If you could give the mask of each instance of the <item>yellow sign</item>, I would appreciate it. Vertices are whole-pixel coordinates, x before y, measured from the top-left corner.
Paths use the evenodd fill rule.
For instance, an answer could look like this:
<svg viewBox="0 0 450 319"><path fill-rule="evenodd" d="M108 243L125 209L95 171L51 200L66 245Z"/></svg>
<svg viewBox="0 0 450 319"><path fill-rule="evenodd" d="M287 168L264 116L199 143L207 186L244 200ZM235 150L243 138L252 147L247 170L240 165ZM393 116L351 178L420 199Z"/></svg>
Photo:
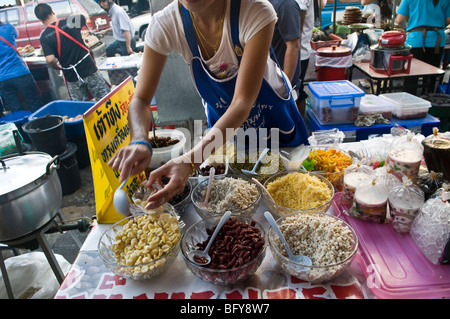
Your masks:
<svg viewBox="0 0 450 319"><path fill-rule="evenodd" d="M113 170L107 163L120 148L128 145L130 141L130 130L127 118L129 105L132 99L134 92L134 85L130 77L84 113L83 120L90 157L93 178L96 206L96 215L99 223L114 223L125 217L115 210L113 203L114 190L120 185L119 180L120 172ZM142 179L145 178L145 173L143 172L136 176L132 176L124 187L131 200L131 196L136 189Z"/></svg>

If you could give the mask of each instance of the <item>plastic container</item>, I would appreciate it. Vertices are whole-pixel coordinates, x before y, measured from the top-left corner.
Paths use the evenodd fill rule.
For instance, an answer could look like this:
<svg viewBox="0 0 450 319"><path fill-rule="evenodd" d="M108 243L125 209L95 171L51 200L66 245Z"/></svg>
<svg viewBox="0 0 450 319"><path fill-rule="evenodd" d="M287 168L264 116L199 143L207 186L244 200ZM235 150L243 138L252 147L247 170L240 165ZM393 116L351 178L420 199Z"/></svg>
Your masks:
<svg viewBox="0 0 450 319"><path fill-rule="evenodd" d="M64 126L64 119L58 115L48 115L36 118L35 118L26 123L23 127L24 132L27 133L37 151L41 151L47 153L52 156L59 155L66 151L67 141Z"/></svg>
<svg viewBox="0 0 450 319"><path fill-rule="evenodd" d="M157 148L155 146L153 149L153 153L149 167L153 169L157 168L169 161L171 159L180 156L184 151L184 147L186 143L186 138L184 134L180 130L172 129L160 129L156 131L156 136L166 137L170 137L174 139L179 139L179 142L175 144L170 146ZM153 132L149 132L149 137L153 138Z"/></svg>
<svg viewBox="0 0 450 319"><path fill-rule="evenodd" d="M95 102L85 101L74 101L58 100L49 103L39 109L29 116L29 120L44 116L48 114L53 115L59 115L65 117L74 118L79 115L82 115L95 104ZM64 120L64 127L66 132L66 136L69 138L73 137L84 136L85 132L82 118L76 120L70 121Z"/></svg>
<svg viewBox="0 0 450 319"><path fill-rule="evenodd" d="M18 152L16 143L14 138L13 131L18 129L14 123L8 123L6 124L0 125L0 156L4 156L9 154L16 153ZM23 140L21 136L19 130L18 133L21 141Z"/></svg>
<svg viewBox="0 0 450 319"><path fill-rule="evenodd" d="M352 54L351 50L346 47L330 46L332 47L323 47L317 50L316 60L315 62L317 81L329 81L348 80L348 74L347 69L353 65Z"/></svg>
<svg viewBox="0 0 450 319"><path fill-rule="evenodd" d="M380 114L386 119L391 119L393 114L393 110L395 106L392 102L379 96L372 94L367 94L362 97L359 110L359 115L367 115Z"/></svg>
<svg viewBox="0 0 450 319"><path fill-rule="evenodd" d="M394 93L379 94L379 96L386 99L394 104L393 113L394 116L399 119L411 119L422 118L426 117L431 106L430 102L426 100L406 92L398 92Z"/></svg>
<svg viewBox="0 0 450 319"><path fill-rule="evenodd" d="M22 128L22 125L28 122L29 118L32 113L28 111L23 110L25 111L20 111L12 112L0 118L0 124L14 123L25 142L31 142L27 134L25 134Z"/></svg>
<svg viewBox="0 0 450 319"><path fill-rule="evenodd" d="M343 80L339 81L311 82L307 85L312 93L311 98L311 107L319 122L323 125L345 124L352 123L356 120L359 110L361 99L365 94L361 89L348 80Z"/></svg>
<svg viewBox="0 0 450 319"><path fill-rule="evenodd" d="M433 265L414 242L411 235L399 236L390 224L377 224L355 219L342 213L339 208L340 192L334 197L333 206L335 214L349 223L358 235L359 243L359 250L356 256L355 260L360 266L367 280L367 285L377 298L383 298L392 299L396 298L405 299L444 298L450 297L450 267L446 265Z"/></svg>

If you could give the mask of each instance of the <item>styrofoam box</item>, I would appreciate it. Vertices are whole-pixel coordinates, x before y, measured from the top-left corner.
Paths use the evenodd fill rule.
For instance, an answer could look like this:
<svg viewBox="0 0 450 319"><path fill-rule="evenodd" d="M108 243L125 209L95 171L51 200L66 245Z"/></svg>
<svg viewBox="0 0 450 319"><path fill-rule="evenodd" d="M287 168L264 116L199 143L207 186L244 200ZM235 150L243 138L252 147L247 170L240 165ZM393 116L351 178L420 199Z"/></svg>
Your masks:
<svg viewBox="0 0 450 319"><path fill-rule="evenodd" d="M351 82L346 80L339 81L333 81L311 82L307 84L312 94L311 99L311 107L319 122L323 125L343 124L352 123L356 120L360 106L361 98L365 93L358 87Z"/></svg>
<svg viewBox="0 0 450 319"><path fill-rule="evenodd" d="M428 111L431 106L431 102L406 92L397 92L395 93L390 93L380 94L379 96L386 99L394 104L393 113L394 116L399 119L413 119L426 117Z"/></svg>
<svg viewBox="0 0 450 319"><path fill-rule="evenodd" d="M395 105L387 99L381 97L373 94L367 94L362 97L359 110L359 114L363 115L380 114L386 119L391 119L393 111Z"/></svg>

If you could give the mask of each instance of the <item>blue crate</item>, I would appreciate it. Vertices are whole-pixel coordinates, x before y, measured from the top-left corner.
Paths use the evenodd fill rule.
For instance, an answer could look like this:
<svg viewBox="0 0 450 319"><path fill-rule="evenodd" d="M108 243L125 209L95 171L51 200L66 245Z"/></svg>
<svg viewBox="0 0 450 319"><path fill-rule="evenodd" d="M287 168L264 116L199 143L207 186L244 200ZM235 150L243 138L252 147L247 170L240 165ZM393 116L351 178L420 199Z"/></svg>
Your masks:
<svg viewBox="0 0 450 319"><path fill-rule="evenodd" d="M67 116L73 118L78 115L83 114L93 106L96 102L86 101L55 100L49 103L39 109L29 116L29 121L30 121L36 118L41 117L48 115L54 115ZM84 126L83 123L83 119L79 119L74 121L64 122L65 131L68 138L75 137L85 136Z"/></svg>

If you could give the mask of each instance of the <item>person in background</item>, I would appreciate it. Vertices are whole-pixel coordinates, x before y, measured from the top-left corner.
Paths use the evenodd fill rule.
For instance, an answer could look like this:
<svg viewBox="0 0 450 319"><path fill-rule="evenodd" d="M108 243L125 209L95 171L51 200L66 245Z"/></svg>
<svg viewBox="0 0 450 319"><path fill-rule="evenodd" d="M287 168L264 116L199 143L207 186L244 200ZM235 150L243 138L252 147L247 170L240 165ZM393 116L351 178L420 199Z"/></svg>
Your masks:
<svg viewBox="0 0 450 319"><path fill-rule="evenodd" d="M17 46L15 40L18 36L18 32L15 27L8 23L4 23L0 22L0 93L3 103L13 112L23 110L27 110L34 112L43 106L36 83L28 67L17 50ZM21 97L25 102L24 106Z"/></svg>
<svg viewBox="0 0 450 319"><path fill-rule="evenodd" d="M446 40L444 29L450 22L450 1L446 0L402 0L397 12L396 23L406 29L407 33L407 37L405 43L412 46L411 52L414 57L427 63L439 68L441 63L444 48ZM414 87L418 83L413 83L411 80L405 79L405 91L412 93L416 93ZM430 79L428 86L428 90L434 91L436 79Z"/></svg>
<svg viewBox="0 0 450 319"><path fill-rule="evenodd" d="M110 89L104 78L98 70L93 59L90 54L90 50L86 47L82 38L81 31L82 27L86 25L86 18L82 15L71 16L66 19L58 19L50 6L44 3L40 3L35 8L35 14L37 18L41 20L46 27L41 34L40 39L41 46L48 65L57 70L62 70L67 84L68 90L72 100L86 101L90 99L89 92L96 101L97 101L109 93Z"/></svg>
<svg viewBox="0 0 450 319"><path fill-rule="evenodd" d="M361 4L364 5L363 10L365 10L370 7L371 4L376 5L378 5L380 9L380 16L382 21L390 20L392 19L393 7L393 0L361 0ZM398 3L400 2L399 0Z"/></svg>
<svg viewBox="0 0 450 319"><path fill-rule="evenodd" d="M300 83L300 52L301 30L301 21L299 4L294 0L270 0L269 2L272 4L277 14L278 19L275 26L272 42L272 46L275 57L274 57L290 81L296 95L293 99L298 100L298 95Z"/></svg>
<svg viewBox="0 0 450 319"><path fill-rule="evenodd" d="M296 0L300 6L301 18L301 45L300 58L301 62L300 73L300 77L299 96L297 101L297 105L300 112L303 117L305 116L306 103L306 99L308 96L304 89L304 80L306 72L308 67L310 55L311 47L310 43L314 27L314 0Z"/></svg>
<svg viewBox="0 0 450 319"><path fill-rule="evenodd" d="M99 0L100 6L107 11L111 19L112 33L115 41L110 44L106 47L106 55L109 57L115 56L117 52L122 56L126 56L132 54L136 51L136 41L134 37L135 31L134 27L128 15L125 10L116 4L111 0Z"/></svg>
<svg viewBox="0 0 450 319"><path fill-rule="evenodd" d="M440 67L443 50L445 43L445 35L444 30L446 25L450 24L450 2L446 0L403 0L400 5L397 11L396 23L401 26L406 28L407 34L406 43L412 46L411 52L414 57L434 66Z"/></svg>
<svg viewBox="0 0 450 319"><path fill-rule="evenodd" d="M273 7L267 0L179 0L173 2L153 15L149 27L152 31L146 33L144 56L133 98L129 106L128 121L130 128L131 141L130 145L120 148L108 163L111 168L121 172L120 181L125 180L127 173L137 174L148 168L152 155L152 148L149 142L149 128L151 124L150 103L155 93L168 56L175 51L179 53L190 67L194 83L206 106L209 130L198 144L181 156L172 159L162 166L152 171L144 185L153 190L154 182L163 187L148 198L147 208L151 209L159 206L184 190L188 178L212 152L222 146L230 139L229 132L236 134L248 129L257 130L260 140L266 140L267 144L262 147L270 147L272 142L279 143L279 147L292 147L307 143L308 132L292 96L290 82L270 56L270 48L277 16ZM161 179L164 175L171 180L166 185L162 186Z"/></svg>

